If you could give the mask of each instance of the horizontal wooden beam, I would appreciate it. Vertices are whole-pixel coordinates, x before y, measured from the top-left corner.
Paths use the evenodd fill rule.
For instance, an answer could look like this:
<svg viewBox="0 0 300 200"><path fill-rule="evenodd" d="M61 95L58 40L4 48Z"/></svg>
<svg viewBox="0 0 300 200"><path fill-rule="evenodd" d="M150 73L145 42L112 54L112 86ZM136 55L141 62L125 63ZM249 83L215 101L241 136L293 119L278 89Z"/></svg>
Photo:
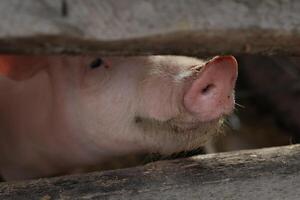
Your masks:
<svg viewBox="0 0 300 200"><path fill-rule="evenodd" d="M0 5L0 53L76 53L86 53L111 55L156 54L177 54L196 55L235 54L300 55L300 0L273 0L269 1L253 0L163 0L124 0L120 1L110 0L21 0L1 0Z"/></svg>
<svg viewBox="0 0 300 200"><path fill-rule="evenodd" d="M8 182L0 183L0 199L10 200L27 199L73 199L129 199L133 200L148 199L233 199L239 200L266 199L299 199L300 177L300 145L292 145L290 146L269 148L258 150L251 150L236 152L204 155L182 159L166 161L160 161L138 167L111 171L97 172L88 174L68 176L20 182Z"/></svg>

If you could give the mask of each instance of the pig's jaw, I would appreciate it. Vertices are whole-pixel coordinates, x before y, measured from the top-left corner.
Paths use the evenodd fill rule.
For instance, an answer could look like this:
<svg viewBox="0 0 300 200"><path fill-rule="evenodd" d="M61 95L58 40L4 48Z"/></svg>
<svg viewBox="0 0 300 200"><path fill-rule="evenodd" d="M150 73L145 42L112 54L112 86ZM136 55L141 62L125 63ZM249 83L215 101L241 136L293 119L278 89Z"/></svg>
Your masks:
<svg viewBox="0 0 300 200"><path fill-rule="evenodd" d="M164 155L168 155L179 152L184 151L189 151L204 146L209 139L217 134L222 131L223 117L207 122L185 122L176 118L165 121L160 121L155 119L139 117L135 117L134 123L141 132L145 134L146 140L150 142L148 147L148 151L152 153L159 153Z"/></svg>

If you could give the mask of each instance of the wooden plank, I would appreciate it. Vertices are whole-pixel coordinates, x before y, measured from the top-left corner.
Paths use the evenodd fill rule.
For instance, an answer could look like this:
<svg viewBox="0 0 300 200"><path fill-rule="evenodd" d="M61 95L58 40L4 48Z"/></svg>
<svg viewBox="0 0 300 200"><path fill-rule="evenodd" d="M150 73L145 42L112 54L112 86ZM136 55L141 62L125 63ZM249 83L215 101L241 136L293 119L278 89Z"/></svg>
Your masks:
<svg viewBox="0 0 300 200"><path fill-rule="evenodd" d="M273 55L277 54L286 55L300 55L300 0L274 0L270 1L250 0L163 0L124 0L120 1L110 0L10 0L1 0L0 5L0 53L97 53L109 55L121 54L125 55L140 54L176 54L199 55L229 54L264 54Z"/></svg>
<svg viewBox="0 0 300 200"><path fill-rule="evenodd" d="M299 186L300 188L300 145L293 145L282 147L268 148L260 150L251 150L227 153L202 155L190 158L166 161L161 161L152 163L139 167L110 171L98 172L81 175L76 175L21 182L0 183L0 199L45 199L126 199L136 200L145 199L230 199L244 200L261 199L299 199L300 195Z"/></svg>

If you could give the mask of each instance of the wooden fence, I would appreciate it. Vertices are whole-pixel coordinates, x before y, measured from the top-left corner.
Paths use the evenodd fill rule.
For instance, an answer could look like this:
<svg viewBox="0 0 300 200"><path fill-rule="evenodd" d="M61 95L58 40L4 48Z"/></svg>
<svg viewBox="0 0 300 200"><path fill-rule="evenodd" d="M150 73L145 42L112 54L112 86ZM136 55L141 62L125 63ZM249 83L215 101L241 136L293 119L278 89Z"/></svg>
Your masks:
<svg viewBox="0 0 300 200"><path fill-rule="evenodd" d="M19 0L1 0L0 5L0 53L99 53L107 55L158 54L212 55L219 54L265 54L300 55L300 2L296 0L270 0L266 1L256 0L163 0L124 0L120 1L108 0Z"/></svg>
<svg viewBox="0 0 300 200"><path fill-rule="evenodd" d="M1 0L0 5L0 53L41 54L82 54L123 55L173 54L197 55L202 56L220 54L233 54L300 55L300 0L272 0L268 1L252 0L124 0L117 1L113 0ZM118 170L20 182L0 182L0 199L38 199L42 200L65 199L202 199L300 199L300 145L207 155L169 161L161 161L138 167Z"/></svg>

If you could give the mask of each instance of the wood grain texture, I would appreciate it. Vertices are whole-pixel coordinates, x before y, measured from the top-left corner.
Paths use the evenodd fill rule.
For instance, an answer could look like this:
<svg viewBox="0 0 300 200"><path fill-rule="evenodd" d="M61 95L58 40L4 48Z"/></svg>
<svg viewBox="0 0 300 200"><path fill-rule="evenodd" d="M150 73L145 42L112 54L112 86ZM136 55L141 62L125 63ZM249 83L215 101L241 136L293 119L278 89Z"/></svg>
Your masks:
<svg viewBox="0 0 300 200"><path fill-rule="evenodd" d="M268 1L252 0L163 0L124 0L120 1L110 0L10 0L1 0L0 5L0 53L97 53L109 55L160 54L214 55L215 54L263 54L300 55L300 1L294 0L272 0Z"/></svg>
<svg viewBox="0 0 300 200"><path fill-rule="evenodd" d="M300 167L299 163L300 155L300 145L289 146L227 153L202 155L190 158L166 161L161 161L152 163L139 167L111 171L97 172L88 174L68 176L21 182L0 183L0 199L14 200L23 199L70 199L74 200L79 199L132 199L130 200L151 199L224 199L251 200L282 199L295 200L300 198Z"/></svg>

